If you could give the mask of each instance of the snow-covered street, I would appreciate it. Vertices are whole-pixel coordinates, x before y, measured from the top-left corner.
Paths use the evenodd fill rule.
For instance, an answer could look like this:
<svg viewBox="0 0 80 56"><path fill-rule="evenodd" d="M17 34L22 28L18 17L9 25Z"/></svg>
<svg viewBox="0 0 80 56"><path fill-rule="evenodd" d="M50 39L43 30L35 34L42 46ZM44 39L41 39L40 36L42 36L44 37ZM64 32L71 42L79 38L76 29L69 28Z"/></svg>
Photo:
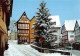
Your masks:
<svg viewBox="0 0 80 56"><path fill-rule="evenodd" d="M59 53L41 53L36 50L29 45L20 44L22 45L17 44L17 41L12 40L14 41L10 40L8 41L9 43L9 49L4 52L4 56L64 56L66 55L62 55Z"/></svg>
<svg viewBox="0 0 80 56"><path fill-rule="evenodd" d="M9 40L9 49L5 51L4 55L7 56L40 56L40 52L39 54L38 51L35 50L34 52L34 49L31 48L30 45L22 45L24 44L20 45L19 46L16 42L18 41L13 41Z"/></svg>

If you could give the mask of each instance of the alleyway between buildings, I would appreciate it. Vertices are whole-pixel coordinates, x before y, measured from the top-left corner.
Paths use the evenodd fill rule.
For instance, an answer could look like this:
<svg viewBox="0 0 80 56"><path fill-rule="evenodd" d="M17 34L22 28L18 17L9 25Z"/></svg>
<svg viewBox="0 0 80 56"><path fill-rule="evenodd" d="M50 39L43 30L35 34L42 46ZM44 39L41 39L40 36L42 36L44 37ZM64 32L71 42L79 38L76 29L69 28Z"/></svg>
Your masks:
<svg viewBox="0 0 80 56"><path fill-rule="evenodd" d="M22 45L18 44L17 45L17 41L11 40L8 41L9 45L9 49L4 52L4 56L64 56L66 55L62 55L58 53L41 53L34 49L29 45L20 44Z"/></svg>

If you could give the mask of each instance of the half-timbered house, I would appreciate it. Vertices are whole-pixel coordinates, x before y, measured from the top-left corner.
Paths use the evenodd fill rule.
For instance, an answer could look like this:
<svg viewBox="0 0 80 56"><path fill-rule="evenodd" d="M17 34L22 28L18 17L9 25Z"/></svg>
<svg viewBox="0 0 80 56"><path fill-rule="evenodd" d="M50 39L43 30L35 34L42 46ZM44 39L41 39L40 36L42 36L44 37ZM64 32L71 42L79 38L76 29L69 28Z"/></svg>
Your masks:
<svg viewBox="0 0 80 56"><path fill-rule="evenodd" d="M29 33L31 32L29 30L30 26L30 22L26 15L25 11L17 22L17 26L18 38L18 43L27 43L25 42L29 43L29 38L30 40L29 36L30 37Z"/></svg>
<svg viewBox="0 0 80 56"><path fill-rule="evenodd" d="M62 42L64 46L67 45L69 45L70 41L74 40L75 37L74 30L76 20L65 20L61 30L62 36Z"/></svg>
<svg viewBox="0 0 80 56"><path fill-rule="evenodd" d="M75 36L74 40L73 44L74 43L73 45L74 49L80 50L80 20L76 20L76 21L74 29Z"/></svg>
<svg viewBox="0 0 80 56"><path fill-rule="evenodd" d="M60 37L61 39L60 34L60 28L61 28L59 16L50 16L49 18L53 19L50 21L55 23L51 26L54 26L52 27L53 33L51 34L55 35L53 37L57 38L55 39L56 41L51 43L52 47L54 44L59 45L60 41Z"/></svg>
<svg viewBox="0 0 80 56"><path fill-rule="evenodd" d="M34 39L35 35L34 36L35 29L34 31L35 25L33 24L37 21L35 21L35 15L30 21L30 43L33 43L35 41L35 37Z"/></svg>
<svg viewBox="0 0 80 56"><path fill-rule="evenodd" d="M80 42L80 20L77 20L75 24L74 30L75 34L75 42Z"/></svg>

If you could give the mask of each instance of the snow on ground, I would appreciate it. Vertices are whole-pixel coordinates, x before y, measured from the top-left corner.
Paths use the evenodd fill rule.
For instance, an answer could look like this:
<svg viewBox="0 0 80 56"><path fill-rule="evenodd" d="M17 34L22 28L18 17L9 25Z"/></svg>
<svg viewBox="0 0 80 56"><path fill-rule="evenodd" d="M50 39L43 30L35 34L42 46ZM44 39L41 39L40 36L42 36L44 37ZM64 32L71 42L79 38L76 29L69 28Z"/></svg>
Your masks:
<svg viewBox="0 0 80 56"><path fill-rule="evenodd" d="M36 50L29 45L20 44L22 45L16 43L18 42L16 41L9 40L9 49L4 52L4 56L64 56L66 55L62 55L59 53L41 53Z"/></svg>

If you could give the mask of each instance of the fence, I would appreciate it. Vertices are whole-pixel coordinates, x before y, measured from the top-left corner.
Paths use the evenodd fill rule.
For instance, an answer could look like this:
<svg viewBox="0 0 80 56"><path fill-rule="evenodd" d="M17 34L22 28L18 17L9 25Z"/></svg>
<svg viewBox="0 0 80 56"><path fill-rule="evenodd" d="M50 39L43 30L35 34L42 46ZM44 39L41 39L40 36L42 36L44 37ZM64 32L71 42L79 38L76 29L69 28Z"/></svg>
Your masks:
<svg viewBox="0 0 80 56"><path fill-rule="evenodd" d="M70 55L70 51L68 50L63 50L55 49L51 49L39 47L35 45L31 44L31 48L32 47L39 51L39 52L46 53L60 53L64 55Z"/></svg>

